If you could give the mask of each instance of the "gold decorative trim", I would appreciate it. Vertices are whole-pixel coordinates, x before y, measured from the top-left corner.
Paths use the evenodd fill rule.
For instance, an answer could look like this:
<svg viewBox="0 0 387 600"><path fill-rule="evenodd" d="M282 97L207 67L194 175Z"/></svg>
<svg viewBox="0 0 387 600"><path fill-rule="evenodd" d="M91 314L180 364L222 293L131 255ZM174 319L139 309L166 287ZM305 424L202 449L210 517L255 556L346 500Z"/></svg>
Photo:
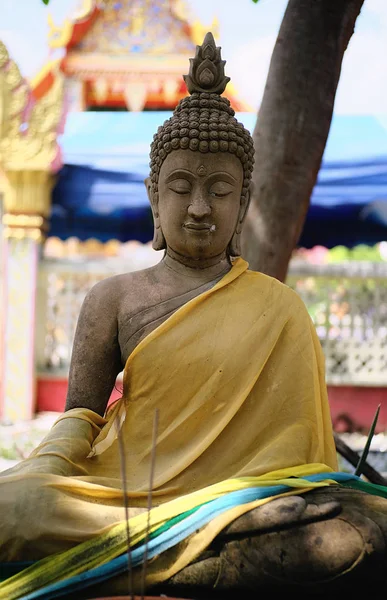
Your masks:
<svg viewBox="0 0 387 600"><path fill-rule="evenodd" d="M2 221L4 226L10 228L36 228L43 229L47 227L46 221L43 217L38 215L18 214L13 214L7 213L3 215Z"/></svg>
<svg viewBox="0 0 387 600"><path fill-rule="evenodd" d="M59 70L62 58L58 58L48 61L36 75L29 79L30 85L34 91L38 86L49 74L54 73Z"/></svg>
<svg viewBox="0 0 387 600"><path fill-rule="evenodd" d="M51 192L55 180L52 174L47 171L31 171L27 170L4 171L3 200L3 209L5 215L9 215L14 222L15 216L23 215L26 216L48 217L50 213L51 199Z"/></svg>
<svg viewBox="0 0 387 600"><path fill-rule="evenodd" d="M2 68L8 63L9 59L9 55L6 47L3 42L0 41L0 68Z"/></svg>
<svg viewBox="0 0 387 600"><path fill-rule="evenodd" d="M67 46L72 36L75 25L80 22L88 18L91 14L95 7L95 3L94 0L84 0L82 7L77 12L72 19L67 18L61 26L56 26L51 14L48 15L48 25L49 29L48 40L48 44L50 48L63 48Z"/></svg>
<svg viewBox="0 0 387 600"><path fill-rule="evenodd" d="M3 232L4 239L20 239L18 240L27 239L31 239L39 243L43 242L45 238L44 234L42 232L39 228L27 228L19 227L21 228L11 227L6 227Z"/></svg>
<svg viewBox="0 0 387 600"><path fill-rule="evenodd" d="M59 70L59 63L51 69L54 79L53 83L47 93L41 99L34 99L27 81L23 79L16 63L11 59L4 63L8 54L5 45L0 40L0 164L2 171L40 171L55 172L61 167L60 149L57 140L57 134L61 128L64 108L63 101L64 80Z"/></svg>

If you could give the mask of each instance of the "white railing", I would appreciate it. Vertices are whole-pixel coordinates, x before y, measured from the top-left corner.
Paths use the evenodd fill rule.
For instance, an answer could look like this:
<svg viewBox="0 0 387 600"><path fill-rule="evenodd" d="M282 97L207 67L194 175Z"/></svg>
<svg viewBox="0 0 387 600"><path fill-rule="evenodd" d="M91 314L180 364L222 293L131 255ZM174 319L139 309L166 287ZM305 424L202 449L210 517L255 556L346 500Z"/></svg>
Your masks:
<svg viewBox="0 0 387 600"><path fill-rule="evenodd" d="M387 265L383 263L360 263L350 262L345 264L315 265L292 261L287 282L303 299L315 324L326 358L327 381L331 384L387 385ZM77 262L70 260L43 260L40 265L37 306L37 351L36 355L38 371L65 375L68 370L75 329L82 302L88 290L98 281L112 275L150 266L156 261L154 255L149 254L140 265L119 259L88 260Z"/></svg>
<svg viewBox="0 0 387 600"><path fill-rule="evenodd" d="M326 358L327 381L332 384L379 385L387 385L387 265L383 263L351 262L339 264L323 265L313 265L294 262L291 265L287 282L303 299L315 324Z"/></svg>

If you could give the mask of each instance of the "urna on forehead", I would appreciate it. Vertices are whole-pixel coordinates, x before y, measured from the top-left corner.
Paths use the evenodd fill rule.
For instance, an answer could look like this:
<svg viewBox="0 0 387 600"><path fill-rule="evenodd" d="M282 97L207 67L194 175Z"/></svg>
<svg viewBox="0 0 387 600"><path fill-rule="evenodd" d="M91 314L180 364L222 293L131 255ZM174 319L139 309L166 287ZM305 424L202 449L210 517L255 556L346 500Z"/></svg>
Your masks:
<svg viewBox="0 0 387 600"><path fill-rule="evenodd" d="M224 90L229 80L224 73L225 61L221 60L220 48L216 46L212 33L207 33L202 46L197 46L195 58L191 59L189 74L184 77L190 95L180 101L173 114L158 130L153 139L150 156L151 178L154 195L158 195L158 180L161 167L168 154L178 150L187 150L204 155L215 153L218 157L224 153L228 155L233 154L243 167L243 176L242 197L248 192L254 161L254 149L251 135L237 119L228 99L220 95Z"/></svg>
<svg viewBox="0 0 387 600"><path fill-rule="evenodd" d="M209 152L205 154L195 151L179 149L168 154L161 165L159 176L159 184L173 173L177 172L188 173L197 178L205 180L212 177L215 174L230 174L232 179L243 184L243 167L238 157L227 152L214 154Z"/></svg>

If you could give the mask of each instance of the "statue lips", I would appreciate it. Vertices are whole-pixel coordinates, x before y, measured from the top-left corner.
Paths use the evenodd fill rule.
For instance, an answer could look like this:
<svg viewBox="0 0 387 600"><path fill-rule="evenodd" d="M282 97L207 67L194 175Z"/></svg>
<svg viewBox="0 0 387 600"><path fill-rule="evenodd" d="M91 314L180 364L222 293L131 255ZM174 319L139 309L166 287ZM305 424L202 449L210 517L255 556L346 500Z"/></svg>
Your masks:
<svg viewBox="0 0 387 600"><path fill-rule="evenodd" d="M183 227L186 229L196 231L204 231L213 232L215 229L214 225L213 225L206 223L186 222L188 223L184 223Z"/></svg>

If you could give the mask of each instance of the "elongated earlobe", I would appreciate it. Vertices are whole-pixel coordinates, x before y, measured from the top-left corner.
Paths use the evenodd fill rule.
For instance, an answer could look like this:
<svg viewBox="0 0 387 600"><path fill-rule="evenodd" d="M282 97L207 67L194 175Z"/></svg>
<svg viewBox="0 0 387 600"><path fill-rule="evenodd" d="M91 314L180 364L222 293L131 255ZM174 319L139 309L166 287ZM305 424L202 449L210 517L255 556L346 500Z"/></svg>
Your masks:
<svg viewBox="0 0 387 600"><path fill-rule="evenodd" d="M243 225L245 220L250 202L252 185L250 182L250 188L246 195L241 197L241 204L238 219L236 226L235 231L229 245L229 252L230 256L237 257L241 255L241 237Z"/></svg>
<svg viewBox="0 0 387 600"><path fill-rule="evenodd" d="M238 223L232 238L229 245L229 254L232 256L237 257L241 255L241 235L242 227L238 220Z"/></svg>
<svg viewBox="0 0 387 600"><path fill-rule="evenodd" d="M158 251L166 249L166 242L160 223L158 208L158 192L154 192L150 176L144 182L146 186L148 197L151 205L153 217L154 225L154 234L152 244L153 249Z"/></svg>
<svg viewBox="0 0 387 600"><path fill-rule="evenodd" d="M160 225L157 225L156 219L154 217L154 235L153 239L152 244L153 249L158 251L166 249L166 243L165 238Z"/></svg>

